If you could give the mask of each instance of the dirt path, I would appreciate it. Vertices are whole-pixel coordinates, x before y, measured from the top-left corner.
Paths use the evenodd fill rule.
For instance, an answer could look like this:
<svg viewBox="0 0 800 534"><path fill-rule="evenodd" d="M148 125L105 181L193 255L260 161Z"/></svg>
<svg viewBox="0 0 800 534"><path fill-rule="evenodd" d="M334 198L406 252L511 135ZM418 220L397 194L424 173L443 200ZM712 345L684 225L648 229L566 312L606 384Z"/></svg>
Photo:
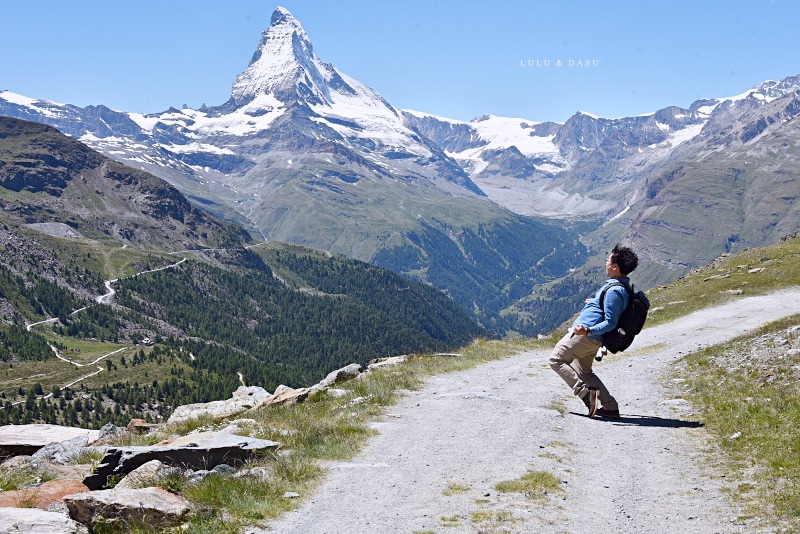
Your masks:
<svg viewBox="0 0 800 534"><path fill-rule="evenodd" d="M732 508L721 491L725 483L705 451L707 435L686 401L670 397L662 386L675 359L698 348L723 342L775 319L800 312L800 288L768 296L746 298L725 306L702 311L664 326L645 329L623 358L610 357L595 369L618 400L623 417L619 422L584 418L585 407L547 366L548 351L529 352L471 370L432 378L423 390L408 394L376 427L381 431L360 455L348 462L330 464L328 480L301 507L269 525L266 530L252 529L248 532L321 534L392 533L491 533L495 532L546 533L598 532L615 533L690 533L755 532L758 526L737 523L738 511ZM542 501L530 501L520 494L496 492L496 483L518 478L528 470L546 471L560 478L564 492L555 492ZM444 495L454 484L463 489L451 495Z"/></svg>

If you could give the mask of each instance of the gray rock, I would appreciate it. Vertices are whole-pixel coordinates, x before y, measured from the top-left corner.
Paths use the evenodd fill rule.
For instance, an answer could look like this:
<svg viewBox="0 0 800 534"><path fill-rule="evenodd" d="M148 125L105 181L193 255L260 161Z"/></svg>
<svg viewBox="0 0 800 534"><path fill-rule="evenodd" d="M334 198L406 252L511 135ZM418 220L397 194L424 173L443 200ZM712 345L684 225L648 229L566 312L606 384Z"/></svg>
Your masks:
<svg viewBox="0 0 800 534"><path fill-rule="evenodd" d="M266 399L256 407L261 408L269 406L278 406L304 403L312 393L322 390L316 386L294 389L284 385L279 385L271 396Z"/></svg>
<svg viewBox="0 0 800 534"><path fill-rule="evenodd" d="M153 446L138 446L114 448L109 449L95 473L85 478L83 483L92 490L98 490L109 485L109 477L121 477L133 471L151 460L158 460L164 464L175 467L208 469L223 463L230 464L242 463L258 453L270 449L276 449L281 445L277 442L218 432L207 432L177 438L172 441Z"/></svg>
<svg viewBox="0 0 800 534"><path fill-rule="evenodd" d="M186 405L177 407L166 423L177 423L207 415L219 419L237 414L259 405L271 395L261 387L249 386L240 386L233 394L231 399Z"/></svg>
<svg viewBox="0 0 800 534"><path fill-rule="evenodd" d="M357 377L363 371L363 367L357 363L353 363L343 368L333 371L326 376L318 385L319 389L324 389L342 382L351 380Z"/></svg>
<svg viewBox="0 0 800 534"><path fill-rule="evenodd" d="M211 472L222 475L231 474L237 470L233 466L226 464L220 464L215 466L214 466Z"/></svg>
<svg viewBox="0 0 800 534"><path fill-rule="evenodd" d="M131 472L120 481L115 487L115 489L136 489L153 485L153 481L157 479L164 466L159 460L152 460L147 462Z"/></svg>
<svg viewBox="0 0 800 534"><path fill-rule="evenodd" d="M115 437L123 435L127 432L125 428L119 427L111 423L109 423L100 428L98 440L107 437Z"/></svg>
<svg viewBox="0 0 800 534"><path fill-rule="evenodd" d="M0 532L9 533L50 534L88 534L88 528L63 514L55 512L41 510L34 508L0 508Z"/></svg>
<svg viewBox="0 0 800 534"><path fill-rule="evenodd" d="M0 426L0 458L5 458L9 456L26 455L31 455L46 445L53 443L59 443L81 437L86 438L86 442L95 441L99 435L99 431L48 424L30 424L26 425L10 425Z"/></svg>
<svg viewBox="0 0 800 534"><path fill-rule="evenodd" d="M388 366L396 365L406 361L407 357L405 354L400 356L389 357L383 358L379 358L371 360L368 364L368 370L372 370Z"/></svg>
<svg viewBox="0 0 800 534"><path fill-rule="evenodd" d="M191 504L185 499L160 488L151 487L140 489L116 489L96 491L64 497L71 518L91 527L100 521L111 523L115 522L146 525L151 528L167 528L178 524L186 520L191 511Z"/></svg>
<svg viewBox="0 0 800 534"><path fill-rule="evenodd" d="M269 470L263 467L254 468L242 470L232 474L231 478L240 478L251 477L263 479L267 478L270 472Z"/></svg>
<svg viewBox="0 0 800 534"><path fill-rule="evenodd" d="M50 443L42 447L37 451L31 455L34 461L45 460L59 464L65 464L72 457L79 453L89 442L89 437L84 435L63 441Z"/></svg>

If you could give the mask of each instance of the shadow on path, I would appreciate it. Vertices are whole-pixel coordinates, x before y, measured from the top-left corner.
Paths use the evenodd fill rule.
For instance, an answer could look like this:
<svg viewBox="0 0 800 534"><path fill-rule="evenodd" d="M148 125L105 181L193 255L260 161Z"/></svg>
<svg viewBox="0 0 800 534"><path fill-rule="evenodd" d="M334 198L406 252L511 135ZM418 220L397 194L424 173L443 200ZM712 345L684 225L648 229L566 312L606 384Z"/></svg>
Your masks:
<svg viewBox="0 0 800 534"><path fill-rule="evenodd" d="M635 426L652 427L675 428L700 428L704 426L704 423L693 421L686 421L677 419L663 418L654 416L638 415L623 415L618 419L609 419L601 417L594 418L595 420L607 422L622 426ZM588 415L575 412L568 412L571 414L583 417L588 417Z"/></svg>

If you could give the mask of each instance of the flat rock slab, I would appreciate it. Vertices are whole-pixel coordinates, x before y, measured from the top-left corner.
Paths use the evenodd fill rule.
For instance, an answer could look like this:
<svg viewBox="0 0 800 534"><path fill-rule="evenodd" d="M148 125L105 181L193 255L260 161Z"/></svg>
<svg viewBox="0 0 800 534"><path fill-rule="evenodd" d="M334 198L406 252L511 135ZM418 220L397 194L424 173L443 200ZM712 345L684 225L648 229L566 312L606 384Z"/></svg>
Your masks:
<svg viewBox="0 0 800 534"><path fill-rule="evenodd" d="M107 451L101 463L93 474L84 479L84 484L94 491L109 486L109 477L122 477L153 459L170 466L198 469L210 469L219 464L237 464L242 463L257 453L280 447L278 442L220 432L208 432L185 436L154 446L143 446L112 448Z"/></svg>
<svg viewBox="0 0 800 534"><path fill-rule="evenodd" d="M58 443L81 437L85 437L89 443L99 438L99 431L48 424L28 424L26 425L10 425L0 426L0 458L21 455L31 455L46 445L53 443Z"/></svg>
<svg viewBox="0 0 800 534"><path fill-rule="evenodd" d="M9 533L21 533L37 534L48 533L71 534L88 534L88 529L83 525L73 520L61 513L44 511L34 508L0 508L0 532Z"/></svg>

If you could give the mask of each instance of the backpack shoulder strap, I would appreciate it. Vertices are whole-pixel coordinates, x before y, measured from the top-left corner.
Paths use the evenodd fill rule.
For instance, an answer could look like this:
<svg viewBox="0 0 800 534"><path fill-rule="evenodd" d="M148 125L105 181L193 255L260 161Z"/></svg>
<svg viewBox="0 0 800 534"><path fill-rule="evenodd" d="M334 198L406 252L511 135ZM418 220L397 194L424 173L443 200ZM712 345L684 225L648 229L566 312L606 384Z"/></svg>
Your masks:
<svg viewBox="0 0 800 534"><path fill-rule="evenodd" d="M611 288L617 286L621 286L625 288L628 293L629 297L629 305L631 301L630 297L633 295L633 289L626 284L622 282L616 281L604 287L601 293L599 302L601 309L605 310L604 309L604 298L607 291Z"/></svg>

